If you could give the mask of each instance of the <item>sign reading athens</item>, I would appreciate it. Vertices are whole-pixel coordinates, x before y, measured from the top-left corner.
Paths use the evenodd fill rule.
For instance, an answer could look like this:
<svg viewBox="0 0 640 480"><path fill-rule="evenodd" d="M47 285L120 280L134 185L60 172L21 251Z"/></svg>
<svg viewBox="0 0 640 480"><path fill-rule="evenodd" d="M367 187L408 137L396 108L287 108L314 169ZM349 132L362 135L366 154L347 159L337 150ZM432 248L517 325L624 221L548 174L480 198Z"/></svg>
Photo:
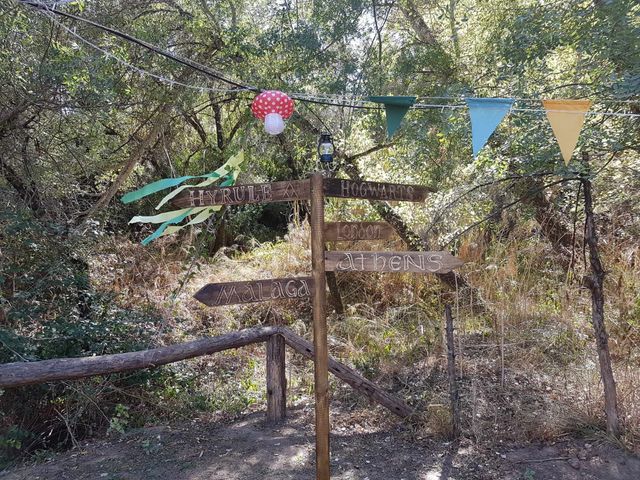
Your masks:
<svg viewBox="0 0 640 480"><path fill-rule="evenodd" d="M413 252L399 252L337 251L325 252L325 270L330 271L357 271L390 272L439 273L445 273L463 265L462 261L445 251Z"/></svg>
<svg viewBox="0 0 640 480"><path fill-rule="evenodd" d="M364 199L386 201L400 201L423 202L429 193L433 191L430 188L423 186L361 181L356 181L341 179L324 179L324 192L326 196L334 197Z"/></svg>
<svg viewBox="0 0 640 480"><path fill-rule="evenodd" d="M313 279L309 277L300 277L296 278L287 278L225 283L214 283L205 285L193 296L199 301L209 306L214 306L249 303L276 300L284 300L310 297L313 287Z"/></svg>

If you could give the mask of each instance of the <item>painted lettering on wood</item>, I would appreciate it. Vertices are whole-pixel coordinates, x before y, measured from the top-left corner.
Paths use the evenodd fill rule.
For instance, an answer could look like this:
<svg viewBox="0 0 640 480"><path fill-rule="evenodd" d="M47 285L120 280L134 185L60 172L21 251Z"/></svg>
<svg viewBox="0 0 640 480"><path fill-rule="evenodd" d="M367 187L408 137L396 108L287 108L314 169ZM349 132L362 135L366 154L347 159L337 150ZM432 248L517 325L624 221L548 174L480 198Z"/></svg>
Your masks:
<svg viewBox="0 0 640 480"><path fill-rule="evenodd" d="M299 200L308 200L310 196L309 180L291 180L291 181L256 184L249 184L226 187L194 188L186 189L174 198L172 202L175 206L183 208L219 205L229 205L277 202Z"/></svg>
<svg viewBox="0 0 640 480"><path fill-rule="evenodd" d="M299 277L295 278L286 278L239 282L219 283L208 284L198 291L193 297L209 306L216 306L278 300L296 299L310 297L313 290L313 279L309 277Z"/></svg>
<svg viewBox="0 0 640 480"><path fill-rule="evenodd" d="M360 271L393 272L436 273L446 273L455 268L462 266L464 262L445 251L413 252L398 252L338 251L325 252L325 267L327 271Z"/></svg>
<svg viewBox="0 0 640 480"><path fill-rule="evenodd" d="M325 225L325 241L346 241L369 240L386 240L394 237L395 231L388 223L384 222L327 222Z"/></svg>
<svg viewBox="0 0 640 480"><path fill-rule="evenodd" d="M326 196L334 197L364 199L386 201L402 201L423 202L429 193L434 191L424 186L361 181L357 181L342 179L324 179L324 192Z"/></svg>

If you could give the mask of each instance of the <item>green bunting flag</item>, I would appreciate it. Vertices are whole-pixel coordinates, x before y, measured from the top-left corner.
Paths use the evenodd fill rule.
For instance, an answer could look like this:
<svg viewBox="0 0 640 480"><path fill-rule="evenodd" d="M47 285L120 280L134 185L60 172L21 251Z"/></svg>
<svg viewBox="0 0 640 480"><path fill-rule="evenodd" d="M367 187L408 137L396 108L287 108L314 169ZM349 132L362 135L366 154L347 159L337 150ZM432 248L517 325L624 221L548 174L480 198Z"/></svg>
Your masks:
<svg viewBox="0 0 640 480"><path fill-rule="evenodd" d="M215 171L210 173L196 176L185 176L177 178L162 179L147 185L122 197L123 203L129 203L138 200L161 190L177 186L190 179L204 178L207 180L193 185L189 184L180 186L165 196L155 208L159 209L186 188L201 187L208 187L218 180L224 179L220 186L232 186L238 178L240 164L244 161L244 153L240 151ZM152 234L144 239L141 243L145 245L160 237L174 233L189 225L195 225L203 222L216 212L220 210L221 206L205 206L207 207L186 208L165 212L151 216L135 216L128 223L144 223L161 224ZM182 225L177 225L191 215L196 215L193 219Z"/></svg>
<svg viewBox="0 0 640 480"><path fill-rule="evenodd" d="M391 138L398 128L407 112L416 101L417 97L413 96L371 96L367 99L372 102L383 104L385 109L387 128L387 137Z"/></svg>

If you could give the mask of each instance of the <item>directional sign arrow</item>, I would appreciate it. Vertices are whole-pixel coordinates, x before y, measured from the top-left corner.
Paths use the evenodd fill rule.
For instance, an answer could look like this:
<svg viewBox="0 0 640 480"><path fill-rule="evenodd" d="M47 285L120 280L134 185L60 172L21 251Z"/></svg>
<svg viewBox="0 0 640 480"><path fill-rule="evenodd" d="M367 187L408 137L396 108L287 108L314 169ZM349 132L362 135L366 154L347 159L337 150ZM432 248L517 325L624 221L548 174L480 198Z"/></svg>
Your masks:
<svg viewBox="0 0 640 480"><path fill-rule="evenodd" d="M455 268L462 266L464 262L445 251L409 252L381 252L359 251L330 251L325 253L325 271L356 271L389 272L441 273L446 273Z"/></svg>
<svg viewBox="0 0 640 480"><path fill-rule="evenodd" d="M215 306L258 302L276 300L284 300L310 297L313 290L313 279L309 277L296 277L292 278L285 278L238 282L220 283L207 284L194 295L197 300L209 306Z"/></svg>
<svg viewBox="0 0 640 480"><path fill-rule="evenodd" d="M369 240L386 240L394 237L396 231L388 223L384 222L325 222L325 241L346 241Z"/></svg>
<svg viewBox="0 0 640 480"><path fill-rule="evenodd" d="M326 196L333 197L388 201L400 201L423 202L426 198L428 194L435 191L431 188L423 186L363 181L357 181L342 179L332 179L328 178L324 180L324 192Z"/></svg>
<svg viewBox="0 0 640 480"><path fill-rule="evenodd" d="M193 188L186 189L174 198L172 202L175 206L182 208L218 205L230 205L277 202L299 200L308 200L310 196L309 180L292 180L288 181L254 184L248 184L225 187Z"/></svg>

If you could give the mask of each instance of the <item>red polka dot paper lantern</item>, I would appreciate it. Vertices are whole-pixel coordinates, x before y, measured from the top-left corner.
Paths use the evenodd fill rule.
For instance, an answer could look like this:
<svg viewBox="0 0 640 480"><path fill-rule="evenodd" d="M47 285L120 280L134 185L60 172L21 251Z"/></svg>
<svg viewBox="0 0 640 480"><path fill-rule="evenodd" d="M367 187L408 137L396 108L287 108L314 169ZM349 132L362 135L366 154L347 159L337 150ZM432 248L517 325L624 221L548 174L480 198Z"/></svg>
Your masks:
<svg viewBox="0 0 640 480"><path fill-rule="evenodd" d="M284 130L285 126L284 120L289 118L293 114L294 104L292 99L282 92L274 90L261 92L254 100L251 107L252 112L255 117L265 122L265 128L266 132L272 135L278 135Z"/></svg>

